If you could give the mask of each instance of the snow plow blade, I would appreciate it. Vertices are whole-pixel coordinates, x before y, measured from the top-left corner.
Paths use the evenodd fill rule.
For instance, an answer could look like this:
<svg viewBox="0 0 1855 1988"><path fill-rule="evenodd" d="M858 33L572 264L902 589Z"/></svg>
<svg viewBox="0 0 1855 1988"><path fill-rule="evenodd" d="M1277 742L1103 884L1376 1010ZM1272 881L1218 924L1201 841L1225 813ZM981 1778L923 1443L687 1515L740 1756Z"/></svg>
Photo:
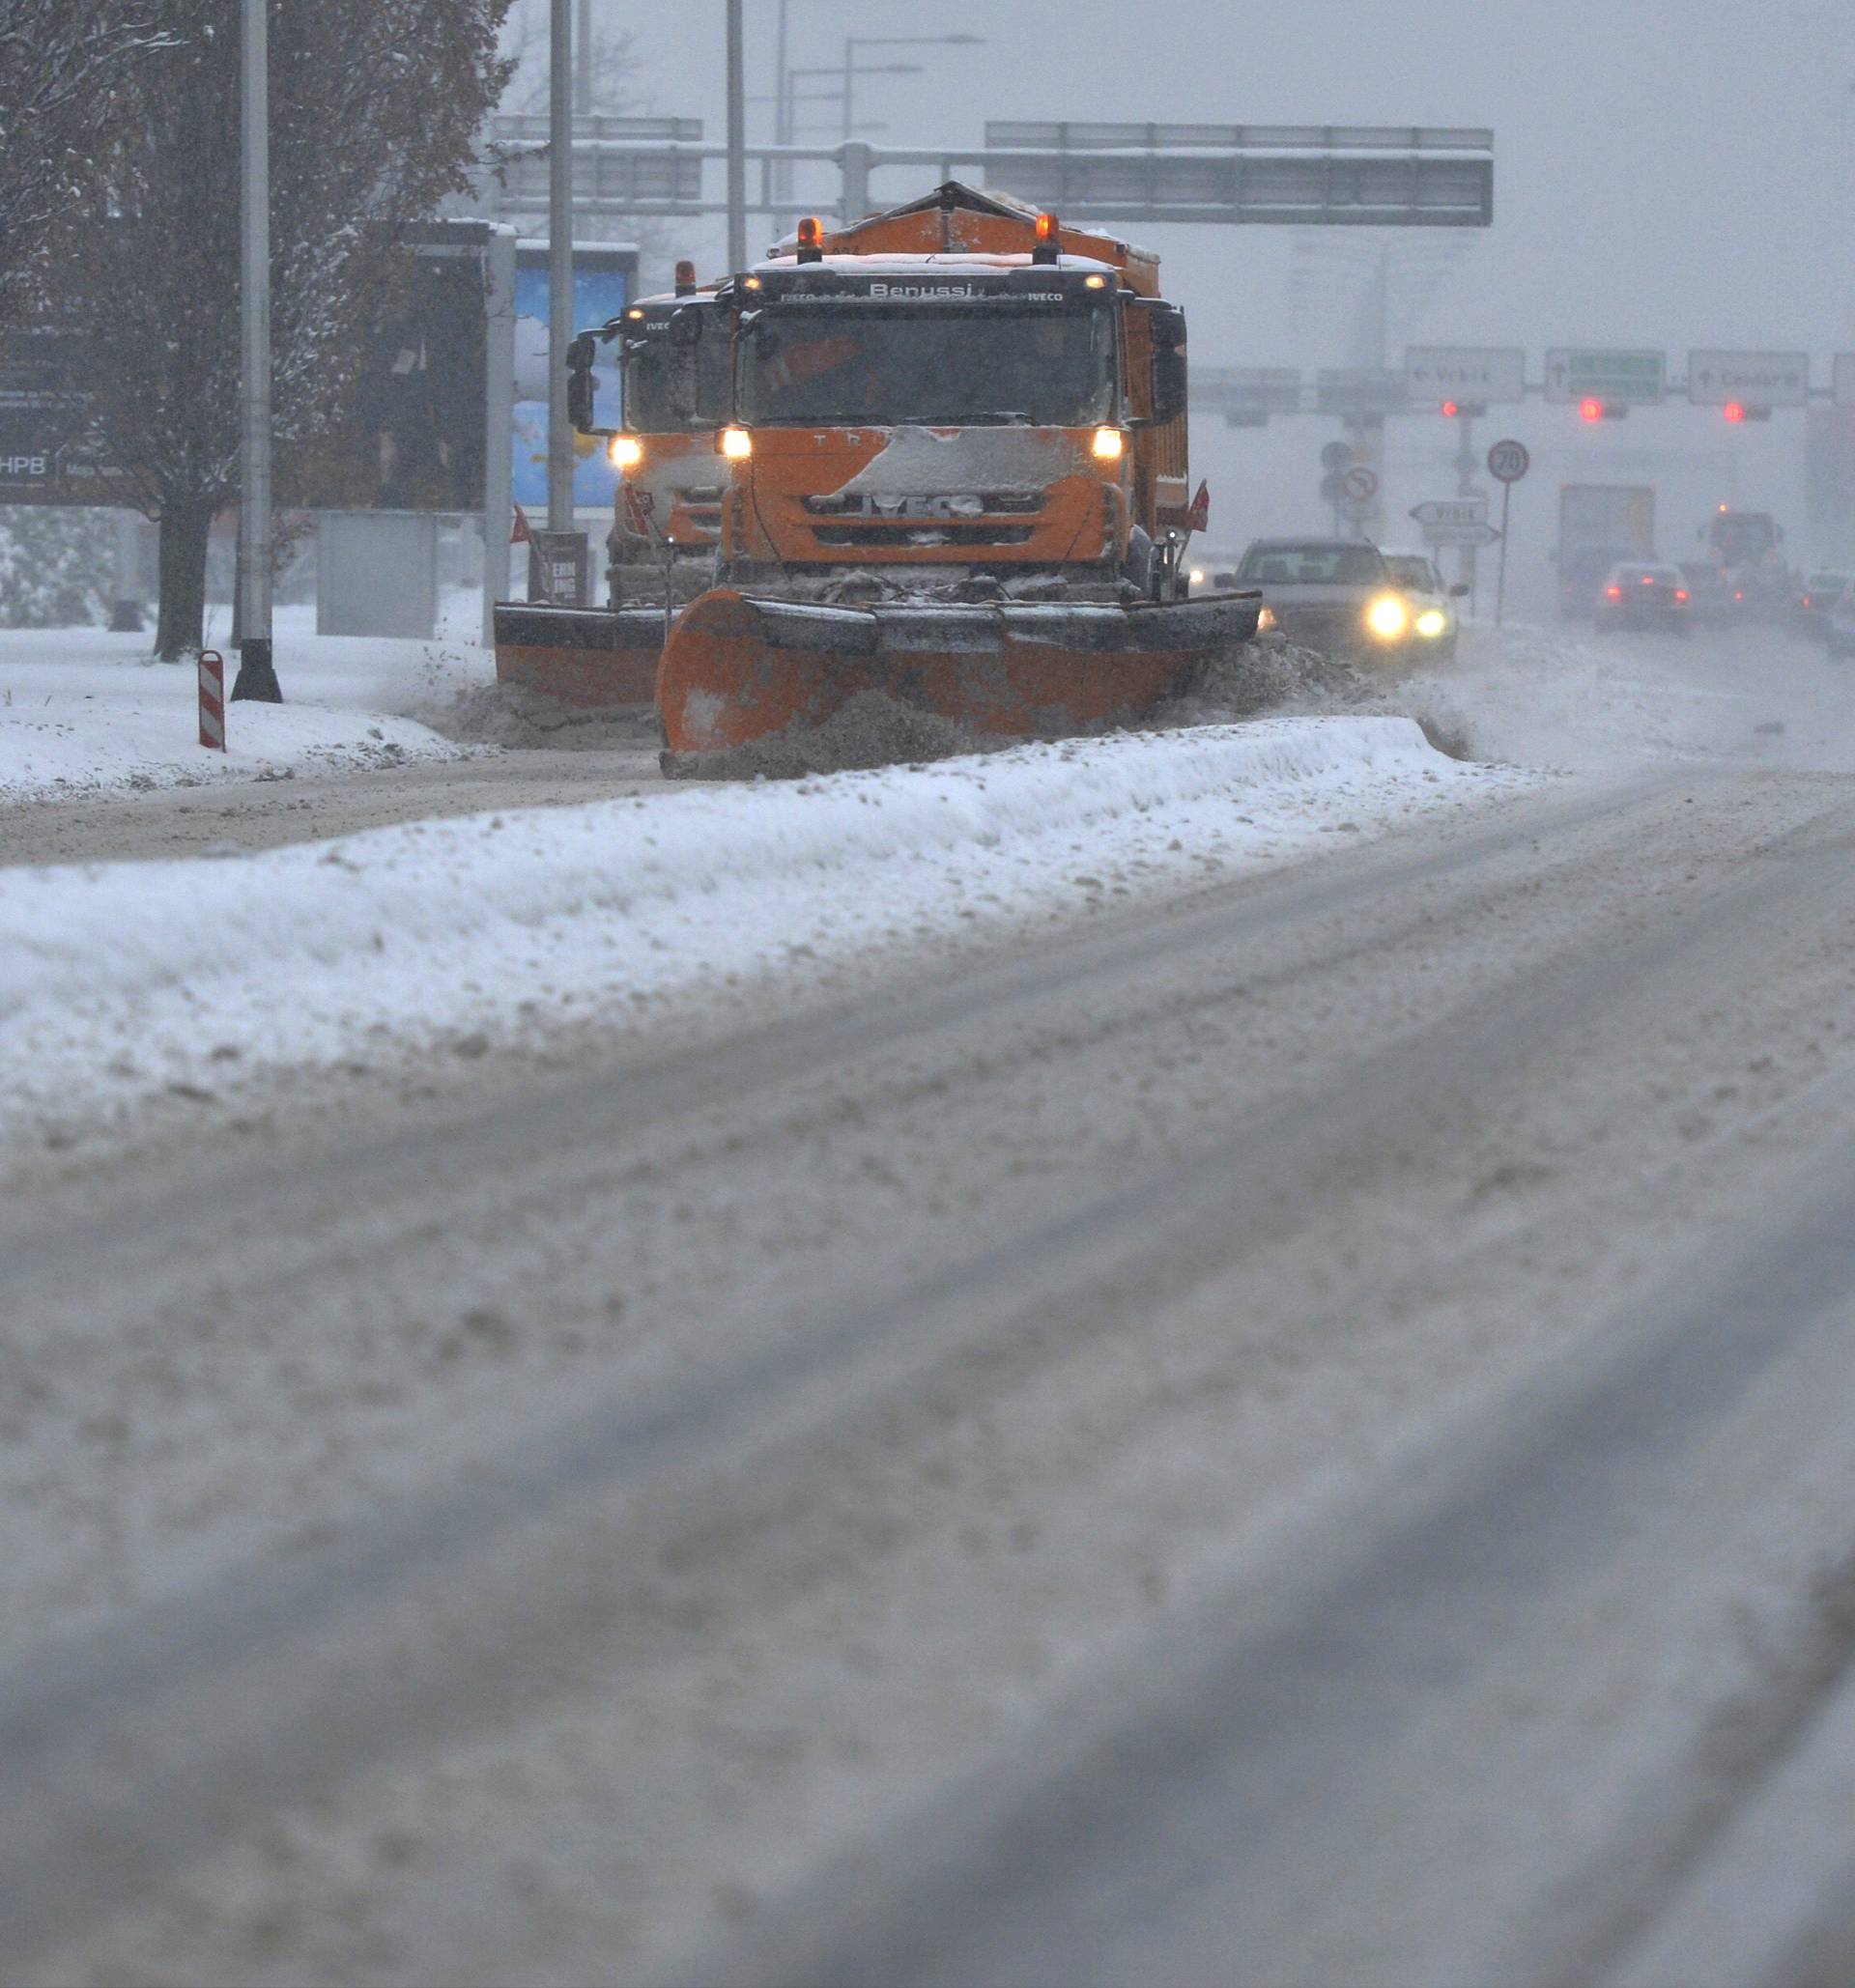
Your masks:
<svg viewBox="0 0 1855 1988"><path fill-rule="evenodd" d="M495 663L498 681L521 686L581 708L653 704L666 622L663 608L583 609L498 602L494 610Z"/></svg>
<svg viewBox="0 0 1855 1988"><path fill-rule="evenodd" d="M984 735L1029 737L1061 736L1140 724L1185 687L1199 664L1254 637L1262 605L1260 593L1227 594L1167 604L1040 603L836 606L759 598L719 588L699 597L679 617L664 654L658 696L667 744L673 754L712 752L742 746L792 727L817 726L861 692L873 691Z"/></svg>

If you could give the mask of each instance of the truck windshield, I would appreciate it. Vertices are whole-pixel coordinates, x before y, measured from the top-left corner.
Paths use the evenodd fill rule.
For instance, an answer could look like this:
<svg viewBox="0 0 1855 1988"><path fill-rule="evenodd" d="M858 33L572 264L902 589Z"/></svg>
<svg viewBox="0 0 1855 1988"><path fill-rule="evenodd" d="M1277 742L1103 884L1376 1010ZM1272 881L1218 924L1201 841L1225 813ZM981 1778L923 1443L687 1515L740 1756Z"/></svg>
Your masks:
<svg viewBox="0 0 1855 1988"><path fill-rule="evenodd" d="M1776 532L1771 519L1763 514L1742 513L1717 516L1713 524L1712 542L1723 563L1729 566L1755 563L1766 555L1776 544Z"/></svg>
<svg viewBox="0 0 1855 1988"><path fill-rule="evenodd" d="M1108 310L1083 307L1023 311L993 305L976 311L915 304L891 308L851 303L832 310L767 311L744 333L740 345L740 406L747 420L773 425L842 424L953 426L1017 423L1045 427L1078 427L1111 419L1114 412L1113 326Z"/></svg>
<svg viewBox="0 0 1855 1988"><path fill-rule="evenodd" d="M625 427L639 434L671 434L719 427L728 419L730 391L728 344L719 322L711 324L695 355L696 407L676 407L676 372L689 364L688 355L674 349L663 335L630 348L623 364Z"/></svg>

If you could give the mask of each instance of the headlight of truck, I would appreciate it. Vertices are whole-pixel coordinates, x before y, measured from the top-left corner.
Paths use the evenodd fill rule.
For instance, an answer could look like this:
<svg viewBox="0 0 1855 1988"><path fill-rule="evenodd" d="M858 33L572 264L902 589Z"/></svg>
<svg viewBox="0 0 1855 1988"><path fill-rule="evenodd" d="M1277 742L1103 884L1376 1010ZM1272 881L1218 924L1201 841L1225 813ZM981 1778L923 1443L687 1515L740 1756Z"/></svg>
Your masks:
<svg viewBox="0 0 1855 1988"><path fill-rule="evenodd" d="M1423 611L1417 615L1414 625L1417 635L1427 639L1436 639L1443 634L1447 625L1447 617L1440 609L1432 608Z"/></svg>
<svg viewBox="0 0 1855 1988"><path fill-rule="evenodd" d="M1398 595L1386 593L1373 599L1366 611L1366 627L1373 637L1384 641L1397 640L1406 634L1410 625L1410 614L1405 603Z"/></svg>
<svg viewBox="0 0 1855 1988"><path fill-rule="evenodd" d="M618 434L611 438L608 450L609 458L614 467L622 469L635 468L642 462L643 453L642 443L637 437L625 434Z"/></svg>

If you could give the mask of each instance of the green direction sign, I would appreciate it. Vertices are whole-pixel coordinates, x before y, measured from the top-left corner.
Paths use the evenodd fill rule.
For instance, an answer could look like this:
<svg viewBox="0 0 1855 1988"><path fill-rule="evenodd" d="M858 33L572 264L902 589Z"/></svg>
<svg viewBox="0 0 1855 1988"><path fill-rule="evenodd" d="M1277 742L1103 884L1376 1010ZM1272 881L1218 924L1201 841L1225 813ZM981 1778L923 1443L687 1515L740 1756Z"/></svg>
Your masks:
<svg viewBox="0 0 1855 1988"><path fill-rule="evenodd" d="M1667 353L1655 351L1552 349L1545 355L1545 397L1548 401L1573 402L1590 398L1612 404L1660 404L1666 396Z"/></svg>

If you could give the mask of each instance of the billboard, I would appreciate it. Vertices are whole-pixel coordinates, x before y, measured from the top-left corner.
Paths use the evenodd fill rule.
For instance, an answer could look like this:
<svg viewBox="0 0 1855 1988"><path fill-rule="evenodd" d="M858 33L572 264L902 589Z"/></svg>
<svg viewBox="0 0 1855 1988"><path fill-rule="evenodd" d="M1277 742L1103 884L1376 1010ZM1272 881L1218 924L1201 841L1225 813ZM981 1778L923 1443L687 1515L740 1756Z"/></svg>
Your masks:
<svg viewBox="0 0 1855 1988"><path fill-rule="evenodd" d="M550 300L547 246L543 243L523 242L517 253L512 499L528 511L545 511L547 487ZM593 328L619 315L635 291L638 252L630 247L578 245L575 250L573 279L573 330ZM576 437L575 508L612 509L619 481L598 440ZM603 348L595 372L595 425L618 427L621 412L615 348Z"/></svg>

